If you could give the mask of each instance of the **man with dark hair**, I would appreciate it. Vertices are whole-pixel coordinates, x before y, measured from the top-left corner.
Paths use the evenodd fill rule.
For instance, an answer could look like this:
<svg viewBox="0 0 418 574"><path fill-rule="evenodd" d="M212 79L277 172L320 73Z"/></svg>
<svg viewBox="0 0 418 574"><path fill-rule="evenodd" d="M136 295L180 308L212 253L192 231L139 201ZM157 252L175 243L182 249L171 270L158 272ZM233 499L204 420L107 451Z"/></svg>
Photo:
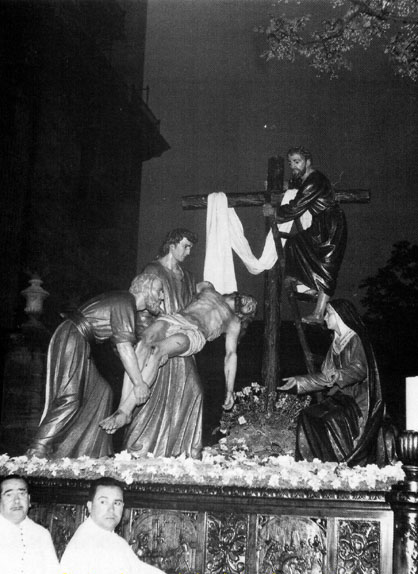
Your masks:
<svg viewBox="0 0 418 574"><path fill-rule="evenodd" d="M114 530L121 521L124 505L122 484L118 481L109 477L104 477L92 482L90 487L87 505L89 516L78 528L68 544L61 560L60 573L66 574L161 574L161 570L139 560L125 539L115 533Z"/></svg>
<svg viewBox="0 0 418 574"><path fill-rule="evenodd" d="M170 246L178 246L178 248L185 248L185 256L189 255L192 246L197 243L198 239L197 235L185 228L177 228L169 232L168 232L163 242L158 251L158 258L160 259L164 257L168 254L170 250Z"/></svg>
<svg viewBox="0 0 418 574"><path fill-rule="evenodd" d="M123 491L123 483L111 477L101 477L101 478L91 481L88 493L88 501L92 502L96 494L97 490L100 486L111 487L117 487Z"/></svg>
<svg viewBox="0 0 418 574"><path fill-rule="evenodd" d="M202 408L203 394L194 357L173 357L159 369L157 377L151 389L149 398L145 404L140 406L134 411L132 420L125 433L123 447L139 455L151 453L155 456L169 457L184 454L191 457L199 457L202 446ZM186 229L180 228L172 231L167 234L159 251L159 257L147 265L139 276L149 274L157 276L162 282L164 297L163 303L164 313L170 315L179 311L190 303L196 290L194 276L181 266L197 240L197 235ZM138 314L139 336L156 318L146 311ZM122 401L127 398L123 393Z"/></svg>
<svg viewBox="0 0 418 574"><path fill-rule="evenodd" d="M179 356L184 357L191 356L197 353L203 348L207 341L211 341L225 333L225 352L224 369L226 393L223 409L230 410L234 403L233 393L237 367L237 346L242 328L254 318L258 304L252 296L235 293L222 295L216 291L211 283L206 281L197 284L197 294L191 303L184 309L172 315L161 315L144 332L136 351L144 382L151 387L154 382L160 367L170 358ZM132 392L132 386L126 377L123 382L131 387L131 393L125 392L126 399L121 403L117 411L100 424L110 434L129 422L135 403L135 398Z"/></svg>
<svg viewBox="0 0 418 574"><path fill-rule="evenodd" d="M266 204L263 209L264 216L274 216L276 223L294 222L293 231L287 240L285 248L286 270L286 281L309 288L311 294L317 296L316 308L313 313L302 320L307 323L322 324L327 303L335 291L337 278L346 247L347 233L345 216L335 197L334 191L327 177L312 167L312 154L302 146L289 149L287 156L292 175L287 188L298 190L294 199L278 208L276 213L270 204ZM307 216L310 223L303 225L302 218L306 221Z"/></svg>
<svg viewBox="0 0 418 574"><path fill-rule="evenodd" d="M5 574L58 574L58 562L52 540L48 530L32 521L28 516L28 512L30 505L30 496L26 479L18 475L9 475L0 479L0 573Z"/></svg>

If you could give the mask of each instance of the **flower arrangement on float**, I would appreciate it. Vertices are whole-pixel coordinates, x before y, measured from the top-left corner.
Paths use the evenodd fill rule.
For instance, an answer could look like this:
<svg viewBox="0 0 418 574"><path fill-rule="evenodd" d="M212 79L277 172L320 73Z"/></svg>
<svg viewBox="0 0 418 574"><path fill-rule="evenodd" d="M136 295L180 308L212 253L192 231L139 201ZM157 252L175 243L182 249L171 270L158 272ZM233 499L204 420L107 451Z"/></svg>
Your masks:
<svg viewBox="0 0 418 574"><path fill-rule="evenodd" d="M233 455L215 455L204 452L202 460L197 460L184 457L168 458L148 456L139 459L124 451L111 458L93 459L84 456L76 459L67 458L52 460L25 457L10 457L6 454L0 455L0 475L17 473L30 477L58 478L91 480L104 476L111 476L128 484L136 483L145 484L151 483L158 484L234 486L251 488L321 490L360 491L369 490L386 491L394 484L405 477L400 463L382 468L372 465L351 468L344 464L324 463L318 460L297 462L290 456L273 456L265 458L247 458L240 451Z"/></svg>
<svg viewBox="0 0 418 574"><path fill-rule="evenodd" d="M267 408L268 398L266 388L256 382L252 382L250 386L245 387L240 391L236 393L236 401L232 410L223 412L218 431L225 436L212 448L219 453L232 455L237 452L244 452L247 458L288 455L293 456L295 452L297 418L302 409L310 404L312 398L281 393L275 398L272 410Z"/></svg>
<svg viewBox="0 0 418 574"><path fill-rule="evenodd" d="M247 488L308 490L317 492L323 490L352 491L388 491L391 486L405 478L401 463L380 468L376 465L352 468L345 465L317 460L296 462L293 457L296 419L298 414L310 399L303 399L290 395L279 396L273 413L267 413L263 405L266 399L265 388L256 383L237 392L237 401L233 410L223 415L218 431L225 435L215 446L204 448L201 461L183 456L173 458L155 457L149 453L146 457L138 457L126 451L117 454L113 457L94 459L84 456L75 459L65 458L53 460L27 456L11 457L6 454L0 455L0 475L17 473L30 477L58 478L91 480L104 476L110 476L128 484L162 484L243 487Z"/></svg>

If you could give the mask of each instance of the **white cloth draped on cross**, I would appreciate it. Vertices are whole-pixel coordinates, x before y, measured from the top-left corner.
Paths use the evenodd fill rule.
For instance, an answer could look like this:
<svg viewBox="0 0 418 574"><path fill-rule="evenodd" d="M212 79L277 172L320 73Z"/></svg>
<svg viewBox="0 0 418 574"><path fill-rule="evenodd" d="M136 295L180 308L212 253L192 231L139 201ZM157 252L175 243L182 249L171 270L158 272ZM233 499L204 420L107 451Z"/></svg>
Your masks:
<svg viewBox="0 0 418 574"><path fill-rule="evenodd" d="M251 274L258 274L273 267L277 260L277 254L271 229L267 235L264 248L260 258L255 257L245 236L242 224L233 208L228 208L227 196L222 192L208 194L206 233L206 248L204 268L204 280L211 282L219 293L230 293L237 290L237 285L233 260L232 249L237 254ZM300 218L302 226L306 230L311 224L313 218L307 210ZM281 205L288 203L295 197L297 190L291 189L286 191L282 200ZM278 230L288 234L293 224L293 221L278 224ZM285 244L286 239L282 237L282 244Z"/></svg>

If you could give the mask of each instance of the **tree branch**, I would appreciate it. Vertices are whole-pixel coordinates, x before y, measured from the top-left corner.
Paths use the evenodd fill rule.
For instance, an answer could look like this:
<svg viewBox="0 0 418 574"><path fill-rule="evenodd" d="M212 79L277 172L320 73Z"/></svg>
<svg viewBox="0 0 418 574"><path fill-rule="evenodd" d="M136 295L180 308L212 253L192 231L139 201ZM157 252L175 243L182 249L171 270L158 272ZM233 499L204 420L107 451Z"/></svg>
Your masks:
<svg viewBox="0 0 418 574"><path fill-rule="evenodd" d="M416 0L357 0L347 0L345 13L338 18L322 20L321 24L316 27L310 24L311 15L305 14L297 18L289 19L285 17L271 17L269 26L263 30L267 36L269 49L262 55L268 59L275 58L293 61L298 54L308 59L313 67L322 72L328 73L335 77L339 69L344 68L350 69L351 65L346 54L357 45L367 49L373 40L383 38L386 43L384 50L391 58L397 72L414 80L418 78L418 53L413 49L415 45L414 37L418 19L418 13ZM342 5L334 0L329 1L335 7ZM409 45L404 44L408 39ZM308 26L314 29L309 30Z"/></svg>
<svg viewBox="0 0 418 574"><path fill-rule="evenodd" d="M363 0L350 0L352 4L356 5L361 11L370 16L374 18L379 19L383 21L390 21L402 24L418 24L418 14L414 15L402 16L389 11L390 10L376 10L371 7L368 3Z"/></svg>

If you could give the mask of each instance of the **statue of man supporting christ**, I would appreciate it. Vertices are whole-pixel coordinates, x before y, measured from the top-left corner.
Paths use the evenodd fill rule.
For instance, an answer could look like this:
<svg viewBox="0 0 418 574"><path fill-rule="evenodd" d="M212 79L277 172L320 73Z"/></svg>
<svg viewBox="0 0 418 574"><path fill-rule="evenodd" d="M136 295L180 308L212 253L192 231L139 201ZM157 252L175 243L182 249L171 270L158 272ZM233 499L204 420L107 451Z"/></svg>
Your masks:
<svg viewBox="0 0 418 574"><path fill-rule="evenodd" d="M335 291L337 278L346 247L347 235L345 215L335 197L334 191L327 177L312 167L312 154L303 147L294 147L288 151L287 156L293 177L289 180L288 189L298 189L295 198L288 203L277 208L277 213L269 203L262 208L265 216L274 217L276 223L294 222L292 232L286 243L285 250L286 265L285 269L286 281L291 281L308 287L311 295L317 295L317 302L313 313L302 319L305 323L321 324L324 320L324 315L327 303ZM313 219L309 227L302 226L300 219L307 212Z"/></svg>

